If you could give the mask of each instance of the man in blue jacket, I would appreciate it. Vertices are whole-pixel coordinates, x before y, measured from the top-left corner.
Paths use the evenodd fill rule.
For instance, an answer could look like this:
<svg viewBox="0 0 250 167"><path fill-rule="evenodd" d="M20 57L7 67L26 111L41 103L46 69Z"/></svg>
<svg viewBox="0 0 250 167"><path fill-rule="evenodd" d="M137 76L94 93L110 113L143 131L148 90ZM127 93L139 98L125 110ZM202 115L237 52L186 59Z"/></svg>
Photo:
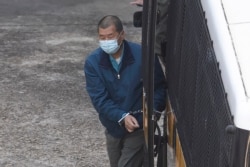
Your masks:
<svg viewBox="0 0 250 167"><path fill-rule="evenodd" d="M138 167L142 166L144 155L144 147L145 143L144 139L142 113L142 98L143 94L142 71L143 69L142 64L141 45L125 40L125 34L121 20L116 16L109 15L104 17L99 21L98 26L99 43L100 47L93 51L87 58L84 65L84 69L86 81L86 88L94 107L98 113L100 121L106 129L105 133L107 145L107 150L111 167ZM154 83L155 87L154 100L154 108L158 111L163 111L165 108L166 99L165 78L158 59L156 57L155 64L155 79Z"/></svg>

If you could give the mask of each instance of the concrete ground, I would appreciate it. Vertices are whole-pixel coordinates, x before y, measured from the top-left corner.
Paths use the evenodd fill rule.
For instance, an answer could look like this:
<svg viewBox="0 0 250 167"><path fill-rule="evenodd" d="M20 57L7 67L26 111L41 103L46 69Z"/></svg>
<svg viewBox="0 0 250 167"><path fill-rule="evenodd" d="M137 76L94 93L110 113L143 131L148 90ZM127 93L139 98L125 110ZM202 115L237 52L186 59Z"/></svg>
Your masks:
<svg viewBox="0 0 250 167"><path fill-rule="evenodd" d="M100 18L107 14L114 14L119 16L124 23L127 39L140 43L141 35L141 29L133 27L132 22L133 12L141 9L129 4L130 0L111 0L107 1L93 0L0 0L0 167L7 167L108 167L108 159L106 153L103 129L85 91L85 83L83 71L83 64L87 54L98 46L96 30L96 25Z"/></svg>

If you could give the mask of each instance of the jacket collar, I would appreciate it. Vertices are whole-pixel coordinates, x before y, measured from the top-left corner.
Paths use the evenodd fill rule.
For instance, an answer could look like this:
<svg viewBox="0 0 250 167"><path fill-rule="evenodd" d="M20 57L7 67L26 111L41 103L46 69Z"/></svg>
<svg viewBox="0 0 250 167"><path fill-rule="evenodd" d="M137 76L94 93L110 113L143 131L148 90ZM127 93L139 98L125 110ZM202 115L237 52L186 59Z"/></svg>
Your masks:
<svg viewBox="0 0 250 167"><path fill-rule="evenodd" d="M124 40L123 43L123 48L124 46L123 51L124 49L123 54L123 58L121 64L122 62L122 67L120 68L123 68L127 66L127 65L132 63L134 62L134 58L132 54L131 50L129 46L128 41ZM100 54L101 54L100 62L99 65L100 66L104 68L111 68L112 66L111 61L110 63L109 55L102 50Z"/></svg>

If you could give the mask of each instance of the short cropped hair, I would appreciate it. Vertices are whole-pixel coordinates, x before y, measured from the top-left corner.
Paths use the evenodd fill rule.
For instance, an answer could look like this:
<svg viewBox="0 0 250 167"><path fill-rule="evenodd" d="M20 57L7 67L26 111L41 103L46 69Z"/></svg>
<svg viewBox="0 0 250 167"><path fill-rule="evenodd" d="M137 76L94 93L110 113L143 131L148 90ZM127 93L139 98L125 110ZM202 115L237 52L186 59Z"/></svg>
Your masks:
<svg viewBox="0 0 250 167"><path fill-rule="evenodd" d="M114 25L116 27L116 31L120 33L123 29L123 26L121 20L116 16L112 15L109 15L105 16L99 21L97 30L99 33L99 28L105 29L106 28L112 25Z"/></svg>

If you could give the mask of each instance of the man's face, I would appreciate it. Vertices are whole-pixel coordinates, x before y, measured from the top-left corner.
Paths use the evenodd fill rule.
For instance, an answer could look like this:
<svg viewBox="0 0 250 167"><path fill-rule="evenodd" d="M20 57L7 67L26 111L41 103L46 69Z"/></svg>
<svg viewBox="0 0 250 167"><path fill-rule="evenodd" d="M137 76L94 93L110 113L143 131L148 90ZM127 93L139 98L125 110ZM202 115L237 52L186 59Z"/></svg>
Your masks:
<svg viewBox="0 0 250 167"><path fill-rule="evenodd" d="M105 40L118 39L118 43L120 43L124 38L124 32L123 30L120 34L116 31L116 27L113 25L110 26L104 29L103 28L99 28L99 40Z"/></svg>

